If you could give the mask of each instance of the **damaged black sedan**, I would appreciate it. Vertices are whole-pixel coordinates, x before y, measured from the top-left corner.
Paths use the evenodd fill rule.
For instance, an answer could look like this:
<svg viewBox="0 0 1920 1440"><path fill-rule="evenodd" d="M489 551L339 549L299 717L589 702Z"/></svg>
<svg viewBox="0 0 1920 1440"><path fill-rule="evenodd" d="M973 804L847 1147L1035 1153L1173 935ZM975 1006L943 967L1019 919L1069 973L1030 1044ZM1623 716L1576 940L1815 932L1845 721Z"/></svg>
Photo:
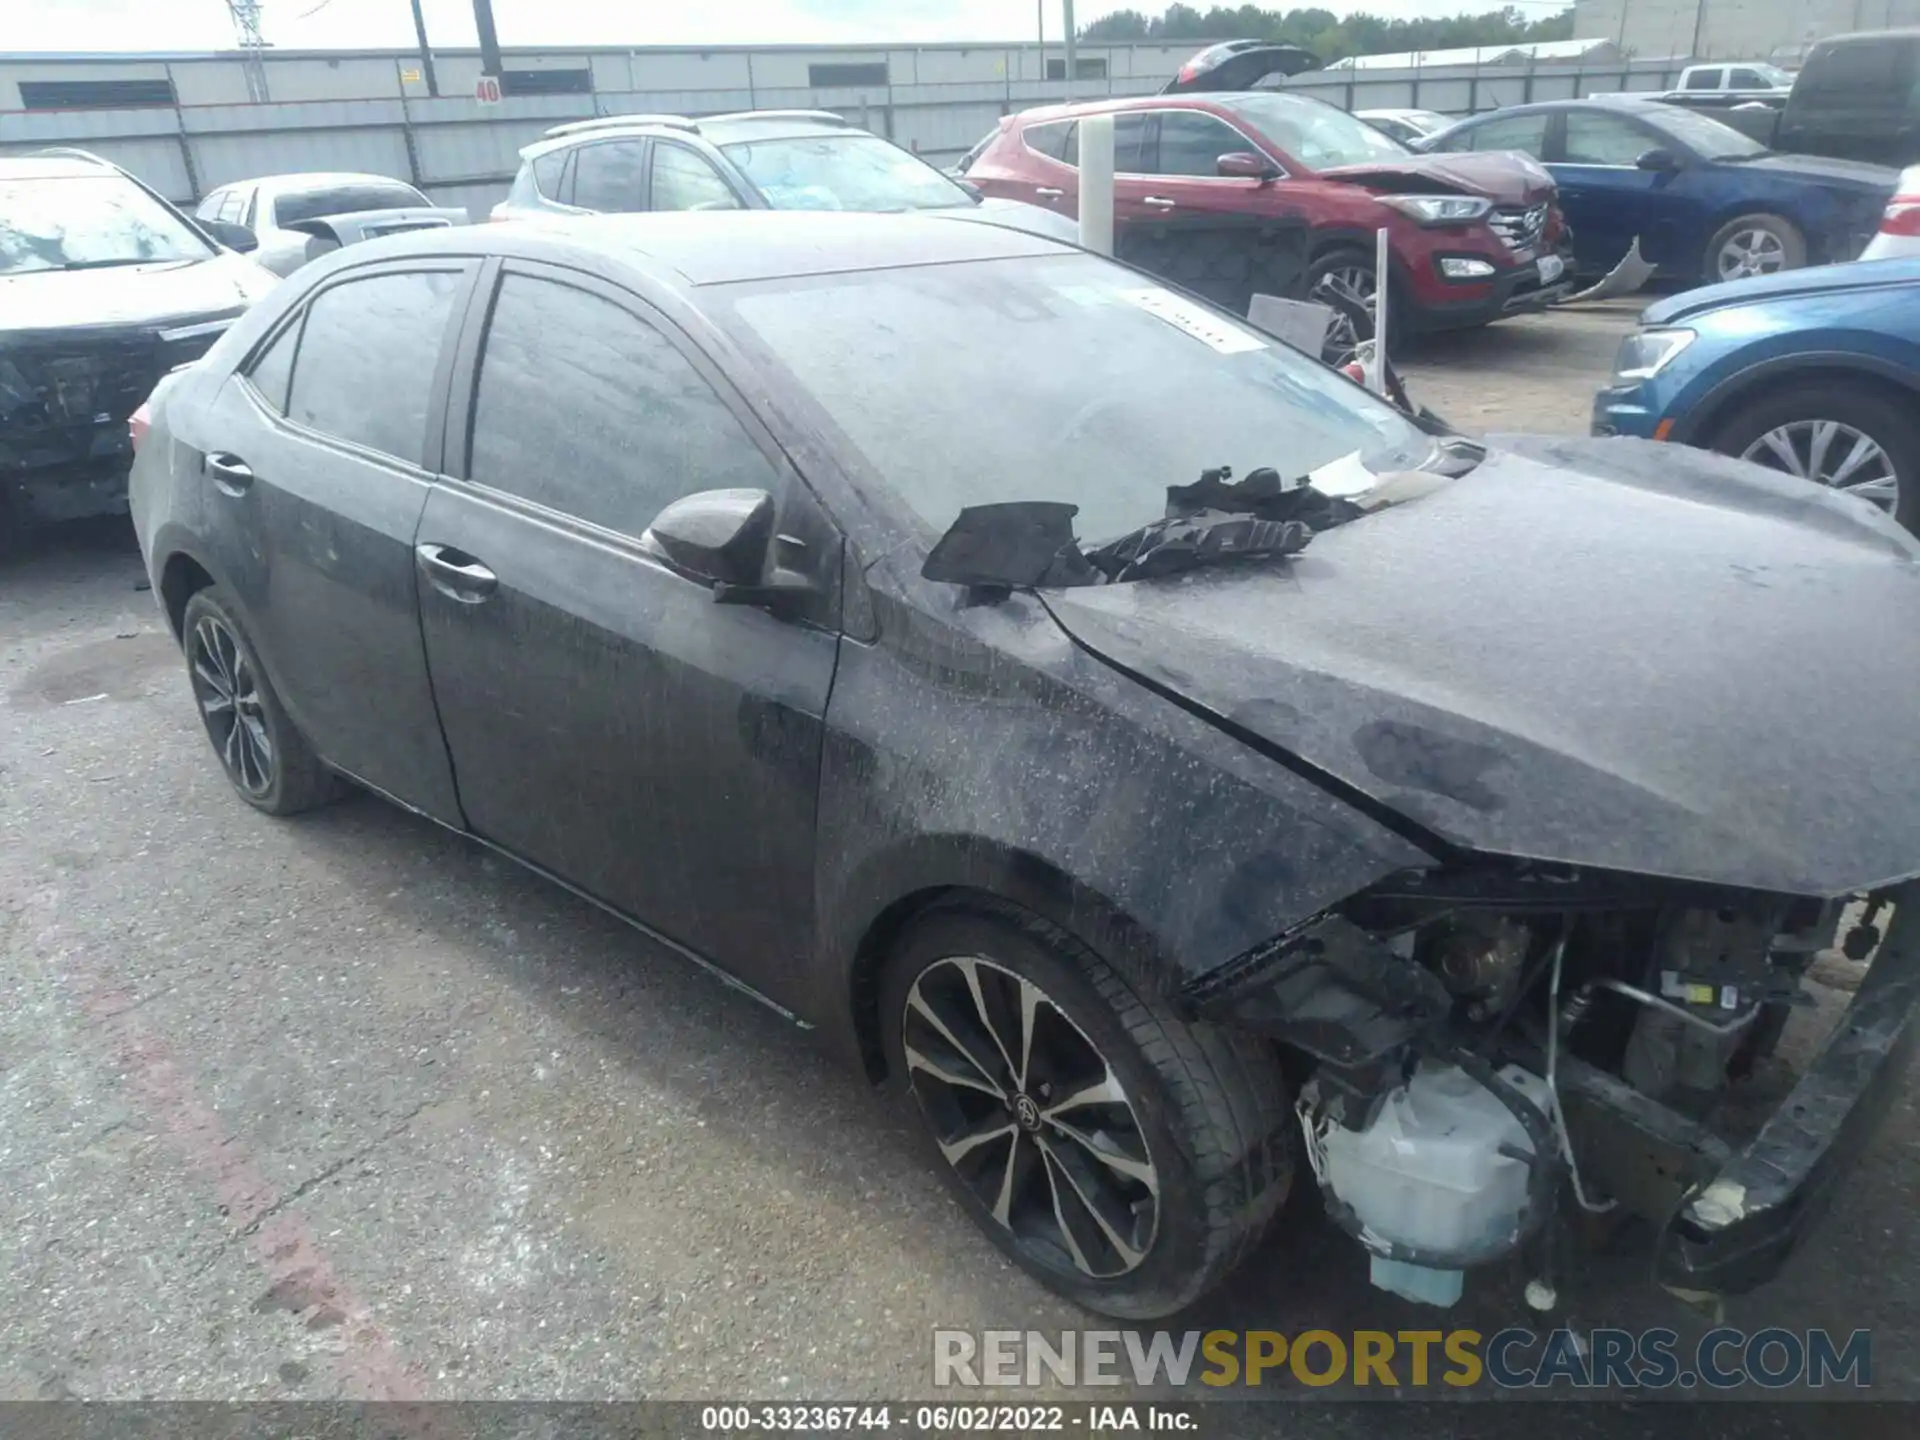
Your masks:
<svg viewBox="0 0 1920 1440"><path fill-rule="evenodd" d="M1468 441L1407 417L1250 326L1124 268L1037 236L920 216L694 214L594 219L564 233L489 226L371 242L308 266L158 395L133 474L133 517L214 752L244 801L278 815L326 802L349 780L494 847L589 897L823 1037L908 1096L959 1203L1020 1267L1096 1311L1158 1317L1198 1299L1249 1252L1297 1178L1316 1181L1386 1289L1444 1305L1469 1269L1517 1255L1543 1276L1586 1210L1654 1221L1660 1280L1686 1293L1747 1290L1777 1271L1879 1119L1912 1045L1920 972L1906 896L1920 870L1919 543L1865 502L1729 460L1626 442ZM1846 938L1880 951L1852 1005L1775 1114L1737 1134L1720 1117L1803 1000L1803 975L1855 899L1874 907Z"/></svg>

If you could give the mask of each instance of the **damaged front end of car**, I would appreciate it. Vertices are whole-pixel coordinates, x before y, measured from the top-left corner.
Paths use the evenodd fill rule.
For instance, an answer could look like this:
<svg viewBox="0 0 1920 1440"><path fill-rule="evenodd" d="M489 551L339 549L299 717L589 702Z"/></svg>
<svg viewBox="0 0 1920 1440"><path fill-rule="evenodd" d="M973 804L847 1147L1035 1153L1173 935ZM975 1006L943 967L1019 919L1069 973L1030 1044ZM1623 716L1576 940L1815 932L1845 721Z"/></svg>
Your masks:
<svg viewBox="0 0 1920 1440"><path fill-rule="evenodd" d="M1458 1299L1466 1269L1518 1256L1551 1294L1565 1279L1555 1269L1583 1212L1638 1217L1657 1227L1655 1278L1687 1299L1751 1290L1774 1276L1887 1108L1913 1046L1920 975L1920 881L1865 896L1871 915L1893 912L1883 941L1869 919L1854 922L1844 940L1849 954L1878 949L1857 995L1779 1106L1756 1127L1737 1122L1742 1087L1777 1046L1790 1016L1814 1003L1804 986L1809 963L1837 940L1848 898L1797 898L1597 870L1472 858L1389 878L1190 984L1185 997L1201 1017L1263 1034L1312 1063L1297 1106L1308 1155L1333 1219L1369 1252L1376 1286L1442 1306Z"/></svg>

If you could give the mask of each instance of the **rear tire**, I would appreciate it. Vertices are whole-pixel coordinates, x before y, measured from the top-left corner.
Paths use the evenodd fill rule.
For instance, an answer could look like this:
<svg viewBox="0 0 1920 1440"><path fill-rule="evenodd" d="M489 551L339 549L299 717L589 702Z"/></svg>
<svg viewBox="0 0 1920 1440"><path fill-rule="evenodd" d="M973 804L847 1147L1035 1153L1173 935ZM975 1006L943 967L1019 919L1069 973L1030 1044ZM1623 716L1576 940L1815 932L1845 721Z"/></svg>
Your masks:
<svg viewBox="0 0 1920 1440"><path fill-rule="evenodd" d="M1025 912L979 897L938 906L913 923L892 957L881 991L883 1036L892 1075L906 1086L931 1162L975 1221L1007 1256L1045 1286L1097 1312L1128 1319L1152 1319L1184 1308L1219 1283L1251 1250L1288 1194L1293 1168L1293 1115L1276 1055L1252 1037L1179 1018L1165 999L1139 990L1074 938Z"/></svg>
<svg viewBox="0 0 1920 1440"><path fill-rule="evenodd" d="M1861 467L1842 479L1838 488L1867 485L1859 494L1888 510L1907 529L1920 534L1920 423L1910 402L1905 405L1878 390L1858 388L1859 383L1834 379L1812 379L1769 389L1741 403L1716 426L1708 445L1715 451L1791 473L1800 473L1810 467L1792 468L1779 447L1784 446L1802 461L1812 459L1809 446L1824 423L1836 427L1827 443L1820 474L1802 476L1828 484L1854 452L1855 437L1863 437L1885 456L1894 494L1872 486L1880 470L1863 449Z"/></svg>
<svg viewBox="0 0 1920 1440"><path fill-rule="evenodd" d="M236 609L227 593L218 584L194 592L183 609L182 634L190 684L217 759L241 798L262 812L283 817L323 805L342 794L342 781L319 760L286 713L236 615Z"/></svg>
<svg viewBox="0 0 1920 1440"><path fill-rule="evenodd" d="M1709 284L1804 267L1807 260L1807 246L1801 231L1791 221L1777 215L1762 212L1739 216L1719 229L1708 244L1703 261L1704 282Z"/></svg>

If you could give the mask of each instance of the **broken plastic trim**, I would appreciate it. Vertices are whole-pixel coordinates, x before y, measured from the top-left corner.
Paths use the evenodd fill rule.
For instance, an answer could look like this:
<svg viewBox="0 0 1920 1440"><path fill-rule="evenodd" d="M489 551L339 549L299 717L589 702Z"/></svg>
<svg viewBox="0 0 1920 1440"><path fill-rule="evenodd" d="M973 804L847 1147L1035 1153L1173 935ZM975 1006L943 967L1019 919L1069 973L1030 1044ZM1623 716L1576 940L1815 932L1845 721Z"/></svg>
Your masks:
<svg viewBox="0 0 1920 1440"><path fill-rule="evenodd" d="M1091 550L1083 551L1071 525L1079 507L1064 502L1024 501L965 507L930 552L920 571L927 580L991 589L1079 586L1129 582L1216 563L1274 558L1303 551L1316 531L1363 512L1358 507L1323 494L1303 480L1288 484L1272 468L1258 468L1239 483L1232 482L1229 466L1206 470L1194 484L1168 487L1165 516Z"/></svg>
<svg viewBox="0 0 1920 1440"><path fill-rule="evenodd" d="M1642 258L1639 239L1636 235L1622 260L1601 280L1587 289L1564 297L1556 303L1561 305L1605 300L1638 293L1654 274L1658 267Z"/></svg>

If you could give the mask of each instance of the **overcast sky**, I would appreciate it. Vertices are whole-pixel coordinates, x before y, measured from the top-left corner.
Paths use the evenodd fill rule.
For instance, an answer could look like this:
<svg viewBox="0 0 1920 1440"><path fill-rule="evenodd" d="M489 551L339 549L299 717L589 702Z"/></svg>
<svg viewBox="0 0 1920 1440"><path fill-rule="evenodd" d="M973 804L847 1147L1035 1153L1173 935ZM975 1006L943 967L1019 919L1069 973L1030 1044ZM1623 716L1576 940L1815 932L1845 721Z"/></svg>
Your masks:
<svg viewBox="0 0 1920 1440"><path fill-rule="evenodd" d="M1028 39L1036 34L1035 0L710 0L704 4L670 4L649 0L493 0L497 28L502 45L911 42ZM231 47L235 34L225 0L0 0L0 49L72 51L133 50L192 51ZM277 47L402 47L414 44L409 0L262 0L262 27L268 41ZM1501 0L1368 0L1365 4L1320 0L1338 14L1360 9L1391 17L1432 16L1497 8ZM437 46L475 45L471 0L423 0L430 37ZM1076 19L1083 24L1125 4L1110 0L1077 0ZM1059 0L1045 0L1048 38L1058 39L1061 25ZM1566 0L1521 0L1531 13L1549 14ZM1156 14L1165 4L1137 2L1134 7Z"/></svg>

